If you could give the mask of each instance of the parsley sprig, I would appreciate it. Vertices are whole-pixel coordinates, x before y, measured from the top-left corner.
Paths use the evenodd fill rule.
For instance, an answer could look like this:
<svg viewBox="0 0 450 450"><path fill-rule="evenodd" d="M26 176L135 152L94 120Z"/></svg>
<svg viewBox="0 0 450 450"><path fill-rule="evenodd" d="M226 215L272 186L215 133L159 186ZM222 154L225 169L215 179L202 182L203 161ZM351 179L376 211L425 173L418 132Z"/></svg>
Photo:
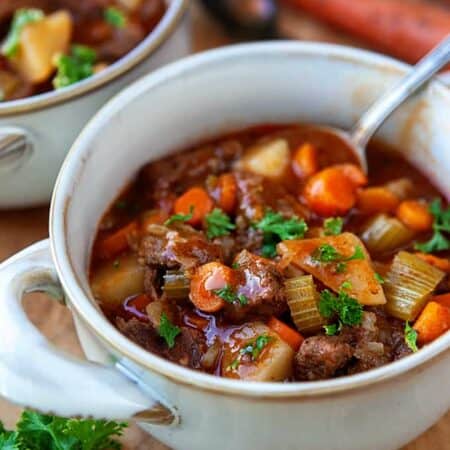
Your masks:
<svg viewBox="0 0 450 450"><path fill-rule="evenodd" d="M338 235L342 233L343 225L343 218L339 217L331 217L326 219L325 218L324 223L325 235L330 236L334 235Z"/></svg>
<svg viewBox="0 0 450 450"><path fill-rule="evenodd" d="M429 210L434 217L433 230L434 232L432 238L428 241L424 243L419 243L415 245L415 248L420 251L426 253L431 253L450 249L450 239L442 233L450 233L450 207L443 209L441 200L437 198L430 203Z"/></svg>
<svg viewBox="0 0 450 450"><path fill-rule="evenodd" d="M159 331L159 335L165 340L167 345L170 349L174 347L175 343L175 338L181 333L181 329L173 324L171 322L165 313L162 313L160 321Z"/></svg>
<svg viewBox="0 0 450 450"><path fill-rule="evenodd" d="M115 438L121 436L128 424L103 420L81 419L69 419L47 415L43 415L32 411L24 411L16 426L17 431L6 431L0 421L0 448L4 450L45 450L49 449L56 450L107 450L120 449L121 445Z"/></svg>
<svg viewBox="0 0 450 450"><path fill-rule="evenodd" d="M244 306L248 304L248 299L245 295L241 293L237 293L228 285L224 286L226 287L220 289L214 290L214 293L228 303L232 304L238 302L239 302L240 305Z"/></svg>
<svg viewBox="0 0 450 450"><path fill-rule="evenodd" d="M273 338L266 334L262 334L255 339L247 343L246 343L244 347L240 349L238 357L232 362L228 368L230 370L236 370L239 366L242 360L245 355L250 355L252 361L256 361L259 357L264 348L271 342Z"/></svg>
<svg viewBox="0 0 450 450"><path fill-rule="evenodd" d="M206 231L208 239L212 239L218 237L229 235L236 227L236 225L232 223L230 217L226 214L219 208L215 208L212 212L208 214L205 218L207 230Z"/></svg>
<svg viewBox="0 0 450 450"><path fill-rule="evenodd" d="M408 321L405 324L405 328L404 332L405 336L405 341L408 346L413 352L417 352L418 350L417 341L418 335L417 331L413 328L411 326Z"/></svg>
<svg viewBox="0 0 450 450"><path fill-rule="evenodd" d="M324 318L328 319L337 318L339 323L334 326L329 324L325 329L327 334L335 334L341 329L343 325L354 326L361 324L363 311L362 305L355 299L342 290L336 295L327 289L325 289L320 293L320 297L318 305L319 312Z"/></svg>
<svg viewBox="0 0 450 450"><path fill-rule="evenodd" d="M314 261L322 263L331 263L336 262L336 273L342 273L346 271L347 266L347 262L355 260L361 260L365 259L364 249L360 246L356 246L353 254L348 257L346 257L339 253L336 248L329 244L323 244L315 249L311 256Z"/></svg>
<svg viewBox="0 0 450 450"><path fill-rule="evenodd" d="M165 226L168 226L176 222L186 222L192 219L193 217L194 210L194 206L190 206L190 209L188 214L183 214L181 213L172 215L169 219L167 219L164 223Z"/></svg>
<svg viewBox="0 0 450 450"><path fill-rule="evenodd" d="M73 45L69 55L63 54L58 57L55 62L57 70L57 74L53 80L53 84L56 89L64 88L80 81L93 75L94 71L94 64L97 58L96 51L87 46L81 45Z"/></svg>
<svg viewBox="0 0 450 450"><path fill-rule="evenodd" d="M105 21L114 27L119 29L125 27L127 20L127 19L124 13L119 9L115 7L112 6L107 8L104 11L104 17Z"/></svg>
<svg viewBox="0 0 450 450"><path fill-rule="evenodd" d="M26 25L42 20L44 17L44 11L37 9L18 9L15 13L7 36L1 50L3 55L10 58L16 55L19 49L20 42L20 38L22 31Z"/></svg>
<svg viewBox="0 0 450 450"><path fill-rule="evenodd" d="M264 233L264 244L262 250L262 255L269 258L272 258L276 256L276 244L281 240L293 240L303 238L308 229L308 227L305 221L295 216L288 219L284 218L281 214L268 209L263 218L253 226Z"/></svg>

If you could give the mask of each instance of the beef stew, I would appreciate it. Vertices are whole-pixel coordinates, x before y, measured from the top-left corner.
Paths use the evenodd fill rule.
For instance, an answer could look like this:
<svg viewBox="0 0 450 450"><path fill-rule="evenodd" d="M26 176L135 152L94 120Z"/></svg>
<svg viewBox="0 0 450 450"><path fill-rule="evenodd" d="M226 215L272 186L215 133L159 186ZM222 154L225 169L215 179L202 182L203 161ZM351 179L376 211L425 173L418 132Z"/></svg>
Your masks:
<svg viewBox="0 0 450 450"><path fill-rule="evenodd" d="M412 354L450 329L450 239L450 208L426 177L389 149L375 145L369 149L369 176L356 165L353 156L325 141L310 137L308 126L277 126L267 125L243 131L148 164L106 213L100 223L93 250L90 272L91 289L105 314L122 333L142 347L177 364L227 378L260 381L315 381L367 371Z"/></svg>
<svg viewBox="0 0 450 450"><path fill-rule="evenodd" d="M55 89L61 89L83 80L103 70L135 48L156 26L166 11L166 3L162 0L2 0L0 7L0 37L3 41L0 54L0 92L1 100L5 101L28 97Z"/></svg>

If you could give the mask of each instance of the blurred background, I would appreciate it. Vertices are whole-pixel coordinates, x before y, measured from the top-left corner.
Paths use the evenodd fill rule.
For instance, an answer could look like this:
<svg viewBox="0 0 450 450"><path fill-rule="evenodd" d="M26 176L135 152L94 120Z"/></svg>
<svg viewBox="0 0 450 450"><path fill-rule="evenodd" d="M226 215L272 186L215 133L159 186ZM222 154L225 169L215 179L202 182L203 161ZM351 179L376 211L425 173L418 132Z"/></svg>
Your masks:
<svg viewBox="0 0 450 450"><path fill-rule="evenodd" d="M194 52L238 42L265 39L290 39L311 40L344 44L376 50L411 63L416 61L450 31L450 0L229 0L192 0L192 47ZM47 236L48 207L24 211L0 212L0 262L30 244ZM64 350L81 356L69 312L63 307L55 304L46 298L35 294L32 301L27 301L27 311L34 322L50 340ZM404 450L450 450L450 413L439 423ZM164 446L151 439L132 426L126 433L124 440L126 450L167 450ZM0 418L8 426L13 426L21 410L0 399Z"/></svg>

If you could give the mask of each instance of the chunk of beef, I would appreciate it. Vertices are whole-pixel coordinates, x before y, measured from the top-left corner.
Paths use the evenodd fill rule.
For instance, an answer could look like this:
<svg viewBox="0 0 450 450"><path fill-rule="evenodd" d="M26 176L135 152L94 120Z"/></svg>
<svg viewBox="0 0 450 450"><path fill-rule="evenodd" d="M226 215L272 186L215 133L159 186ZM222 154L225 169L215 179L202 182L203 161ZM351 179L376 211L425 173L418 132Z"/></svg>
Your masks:
<svg viewBox="0 0 450 450"><path fill-rule="evenodd" d="M201 366L201 360L207 349L206 340L202 332L186 327L181 327L181 332L175 339L175 344L173 348L169 348L165 342L159 335L156 329L149 323L143 322L133 318L127 321L120 317L116 317L116 324L119 330L128 338L145 349L178 364L194 369L199 369Z"/></svg>
<svg viewBox="0 0 450 450"><path fill-rule="evenodd" d="M143 168L139 176L139 183L149 199L157 204L165 204L168 200L175 196L181 195L185 190L195 184L203 184L206 178L211 175L217 175L230 170L234 161L239 158L243 150L241 143L235 140L227 140L214 145L204 146L197 149L169 156L163 159L150 163Z"/></svg>
<svg viewBox="0 0 450 450"><path fill-rule="evenodd" d="M43 10L47 11L51 8L51 4L50 0L2 0L0 3L0 22L11 19L14 14L16 10L20 9L29 8L43 9Z"/></svg>
<svg viewBox="0 0 450 450"><path fill-rule="evenodd" d="M140 247L139 254L144 264L151 266L162 266L172 269L192 269L199 265L212 261L220 261L223 259L222 250L219 244L207 240L204 234L197 231L191 227L186 225L179 225L169 228L164 226L154 225L147 230L148 234L142 239Z"/></svg>
<svg viewBox="0 0 450 450"><path fill-rule="evenodd" d="M156 330L148 323L139 320L135 318L128 320L126 320L121 317L116 317L116 326L126 337L145 349L161 356L164 354L164 348L163 343Z"/></svg>
<svg viewBox="0 0 450 450"><path fill-rule="evenodd" d="M281 183L266 179L259 175L247 172L236 172L235 176L238 188L238 214L246 219L247 224L261 220L264 216L266 210L270 209L278 212L285 217L288 218L295 216L307 218L309 213L285 187Z"/></svg>
<svg viewBox="0 0 450 450"><path fill-rule="evenodd" d="M305 340L296 355L294 362L294 372L296 380L305 381L310 381L327 379L335 376L337 372L345 367L349 362L353 355L353 351L352 347L338 336L313 336Z"/></svg>
<svg viewBox="0 0 450 450"><path fill-rule="evenodd" d="M201 360L207 349L206 341L204 335L201 331L186 327L181 327L181 332L177 337L175 341L175 346L171 349L168 350L168 358L173 361L181 365L195 369L201 369Z"/></svg>
<svg viewBox="0 0 450 450"><path fill-rule="evenodd" d="M248 300L247 305L235 304L230 304L226 305L226 314L231 318L235 320L239 320L250 315L267 316L282 314L288 308L283 286L283 278L282 274L274 262L251 253L246 250L244 250L236 256L235 263L240 273L241 281L237 290L239 294L243 294Z"/></svg>

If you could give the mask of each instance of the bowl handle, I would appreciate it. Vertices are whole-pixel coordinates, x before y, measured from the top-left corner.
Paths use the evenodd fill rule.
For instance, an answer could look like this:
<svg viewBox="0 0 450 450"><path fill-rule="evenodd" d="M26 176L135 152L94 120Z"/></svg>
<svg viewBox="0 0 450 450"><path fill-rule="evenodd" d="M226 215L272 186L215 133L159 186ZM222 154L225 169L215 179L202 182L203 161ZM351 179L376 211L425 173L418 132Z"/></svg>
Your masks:
<svg viewBox="0 0 450 450"><path fill-rule="evenodd" d="M136 418L140 421L163 425L174 424L175 414L151 395L149 389L142 390L137 380L132 380L114 367L81 360L65 354L53 347L37 329L31 324L22 307L22 297L25 292L44 292L61 301L65 299L50 256L49 240L45 240L31 246L6 261L0 265L0 395L17 404L43 412L68 417L85 416L108 419L123 419Z"/></svg>
<svg viewBox="0 0 450 450"><path fill-rule="evenodd" d="M29 160L33 153L34 149L34 140L30 132L22 128L10 126L0 127L0 170L4 171L13 172L22 167L25 162Z"/></svg>

